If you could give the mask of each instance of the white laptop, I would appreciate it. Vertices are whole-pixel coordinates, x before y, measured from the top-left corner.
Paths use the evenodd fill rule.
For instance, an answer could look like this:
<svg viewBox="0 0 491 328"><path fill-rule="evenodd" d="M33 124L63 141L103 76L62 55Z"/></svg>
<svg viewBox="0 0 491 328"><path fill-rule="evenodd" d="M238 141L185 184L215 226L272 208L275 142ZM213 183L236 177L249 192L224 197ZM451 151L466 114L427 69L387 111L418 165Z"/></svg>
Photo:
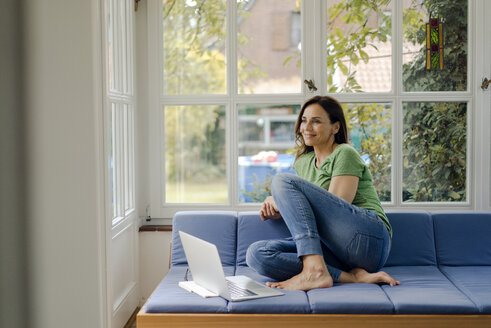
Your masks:
<svg viewBox="0 0 491 328"><path fill-rule="evenodd" d="M193 279L193 282L180 282L179 285L184 288L205 297L212 296L220 296L230 301L240 301L259 298L283 295L279 290L271 288L257 282L246 276L231 276L225 277L218 251L215 245L179 230L180 237Z"/></svg>

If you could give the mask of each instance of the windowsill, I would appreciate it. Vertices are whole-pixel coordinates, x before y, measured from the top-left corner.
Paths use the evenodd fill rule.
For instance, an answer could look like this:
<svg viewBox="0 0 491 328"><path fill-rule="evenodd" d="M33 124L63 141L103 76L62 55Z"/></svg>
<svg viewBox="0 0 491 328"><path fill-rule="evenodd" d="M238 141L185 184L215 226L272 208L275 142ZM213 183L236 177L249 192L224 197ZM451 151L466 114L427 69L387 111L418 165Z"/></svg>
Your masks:
<svg viewBox="0 0 491 328"><path fill-rule="evenodd" d="M171 232L172 230L172 225L144 225L139 228L139 232L156 232L154 231L163 232Z"/></svg>

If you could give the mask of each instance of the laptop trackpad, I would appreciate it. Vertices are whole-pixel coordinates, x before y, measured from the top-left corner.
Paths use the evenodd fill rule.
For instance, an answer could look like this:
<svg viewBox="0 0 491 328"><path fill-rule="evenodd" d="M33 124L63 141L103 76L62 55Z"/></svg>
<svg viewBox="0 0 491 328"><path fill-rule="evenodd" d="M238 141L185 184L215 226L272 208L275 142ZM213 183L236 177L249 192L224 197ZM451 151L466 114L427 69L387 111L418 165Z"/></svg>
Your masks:
<svg viewBox="0 0 491 328"><path fill-rule="evenodd" d="M229 276L225 278L241 287L249 290L258 294L261 293L267 292L268 294L273 293L273 294L282 295L283 293L276 289L271 288L265 285L259 283L246 276L242 275L238 275L240 276Z"/></svg>

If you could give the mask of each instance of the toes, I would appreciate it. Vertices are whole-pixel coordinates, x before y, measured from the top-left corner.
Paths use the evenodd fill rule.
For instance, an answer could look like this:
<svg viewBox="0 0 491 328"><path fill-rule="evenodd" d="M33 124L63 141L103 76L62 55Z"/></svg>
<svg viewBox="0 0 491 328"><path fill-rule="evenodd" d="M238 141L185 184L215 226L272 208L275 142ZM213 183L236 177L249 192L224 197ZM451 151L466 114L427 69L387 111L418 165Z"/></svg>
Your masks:
<svg viewBox="0 0 491 328"><path fill-rule="evenodd" d="M395 286L400 284L400 282L395 280L395 279L385 272L381 272L382 276L382 281L390 285L391 286Z"/></svg>

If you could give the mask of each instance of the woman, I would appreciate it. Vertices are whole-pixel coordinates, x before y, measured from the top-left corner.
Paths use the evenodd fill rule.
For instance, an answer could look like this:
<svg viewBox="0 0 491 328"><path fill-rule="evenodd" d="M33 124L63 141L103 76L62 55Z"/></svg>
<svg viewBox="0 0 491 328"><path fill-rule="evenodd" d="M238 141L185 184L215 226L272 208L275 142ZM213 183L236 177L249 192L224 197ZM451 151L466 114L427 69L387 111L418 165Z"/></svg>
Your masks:
<svg viewBox="0 0 491 328"><path fill-rule="evenodd" d="M296 141L298 148L294 166L298 175L286 174L279 174L274 177L271 187L272 193L264 202L260 211L260 216L262 220L283 218L292 235L289 239L260 241L251 245L247 252L247 264L261 274L274 278L280 282L268 282L267 286L285 289L306 290L331 287L334 282L385 283L395 286L401 283L379 269L384 265L389 253L391 244L391 227L373 186L371 174L361 158L354 148L347 144L347 127L341 105L333 98L316 96L307 101L302 107L295 126Z"/></svg>

